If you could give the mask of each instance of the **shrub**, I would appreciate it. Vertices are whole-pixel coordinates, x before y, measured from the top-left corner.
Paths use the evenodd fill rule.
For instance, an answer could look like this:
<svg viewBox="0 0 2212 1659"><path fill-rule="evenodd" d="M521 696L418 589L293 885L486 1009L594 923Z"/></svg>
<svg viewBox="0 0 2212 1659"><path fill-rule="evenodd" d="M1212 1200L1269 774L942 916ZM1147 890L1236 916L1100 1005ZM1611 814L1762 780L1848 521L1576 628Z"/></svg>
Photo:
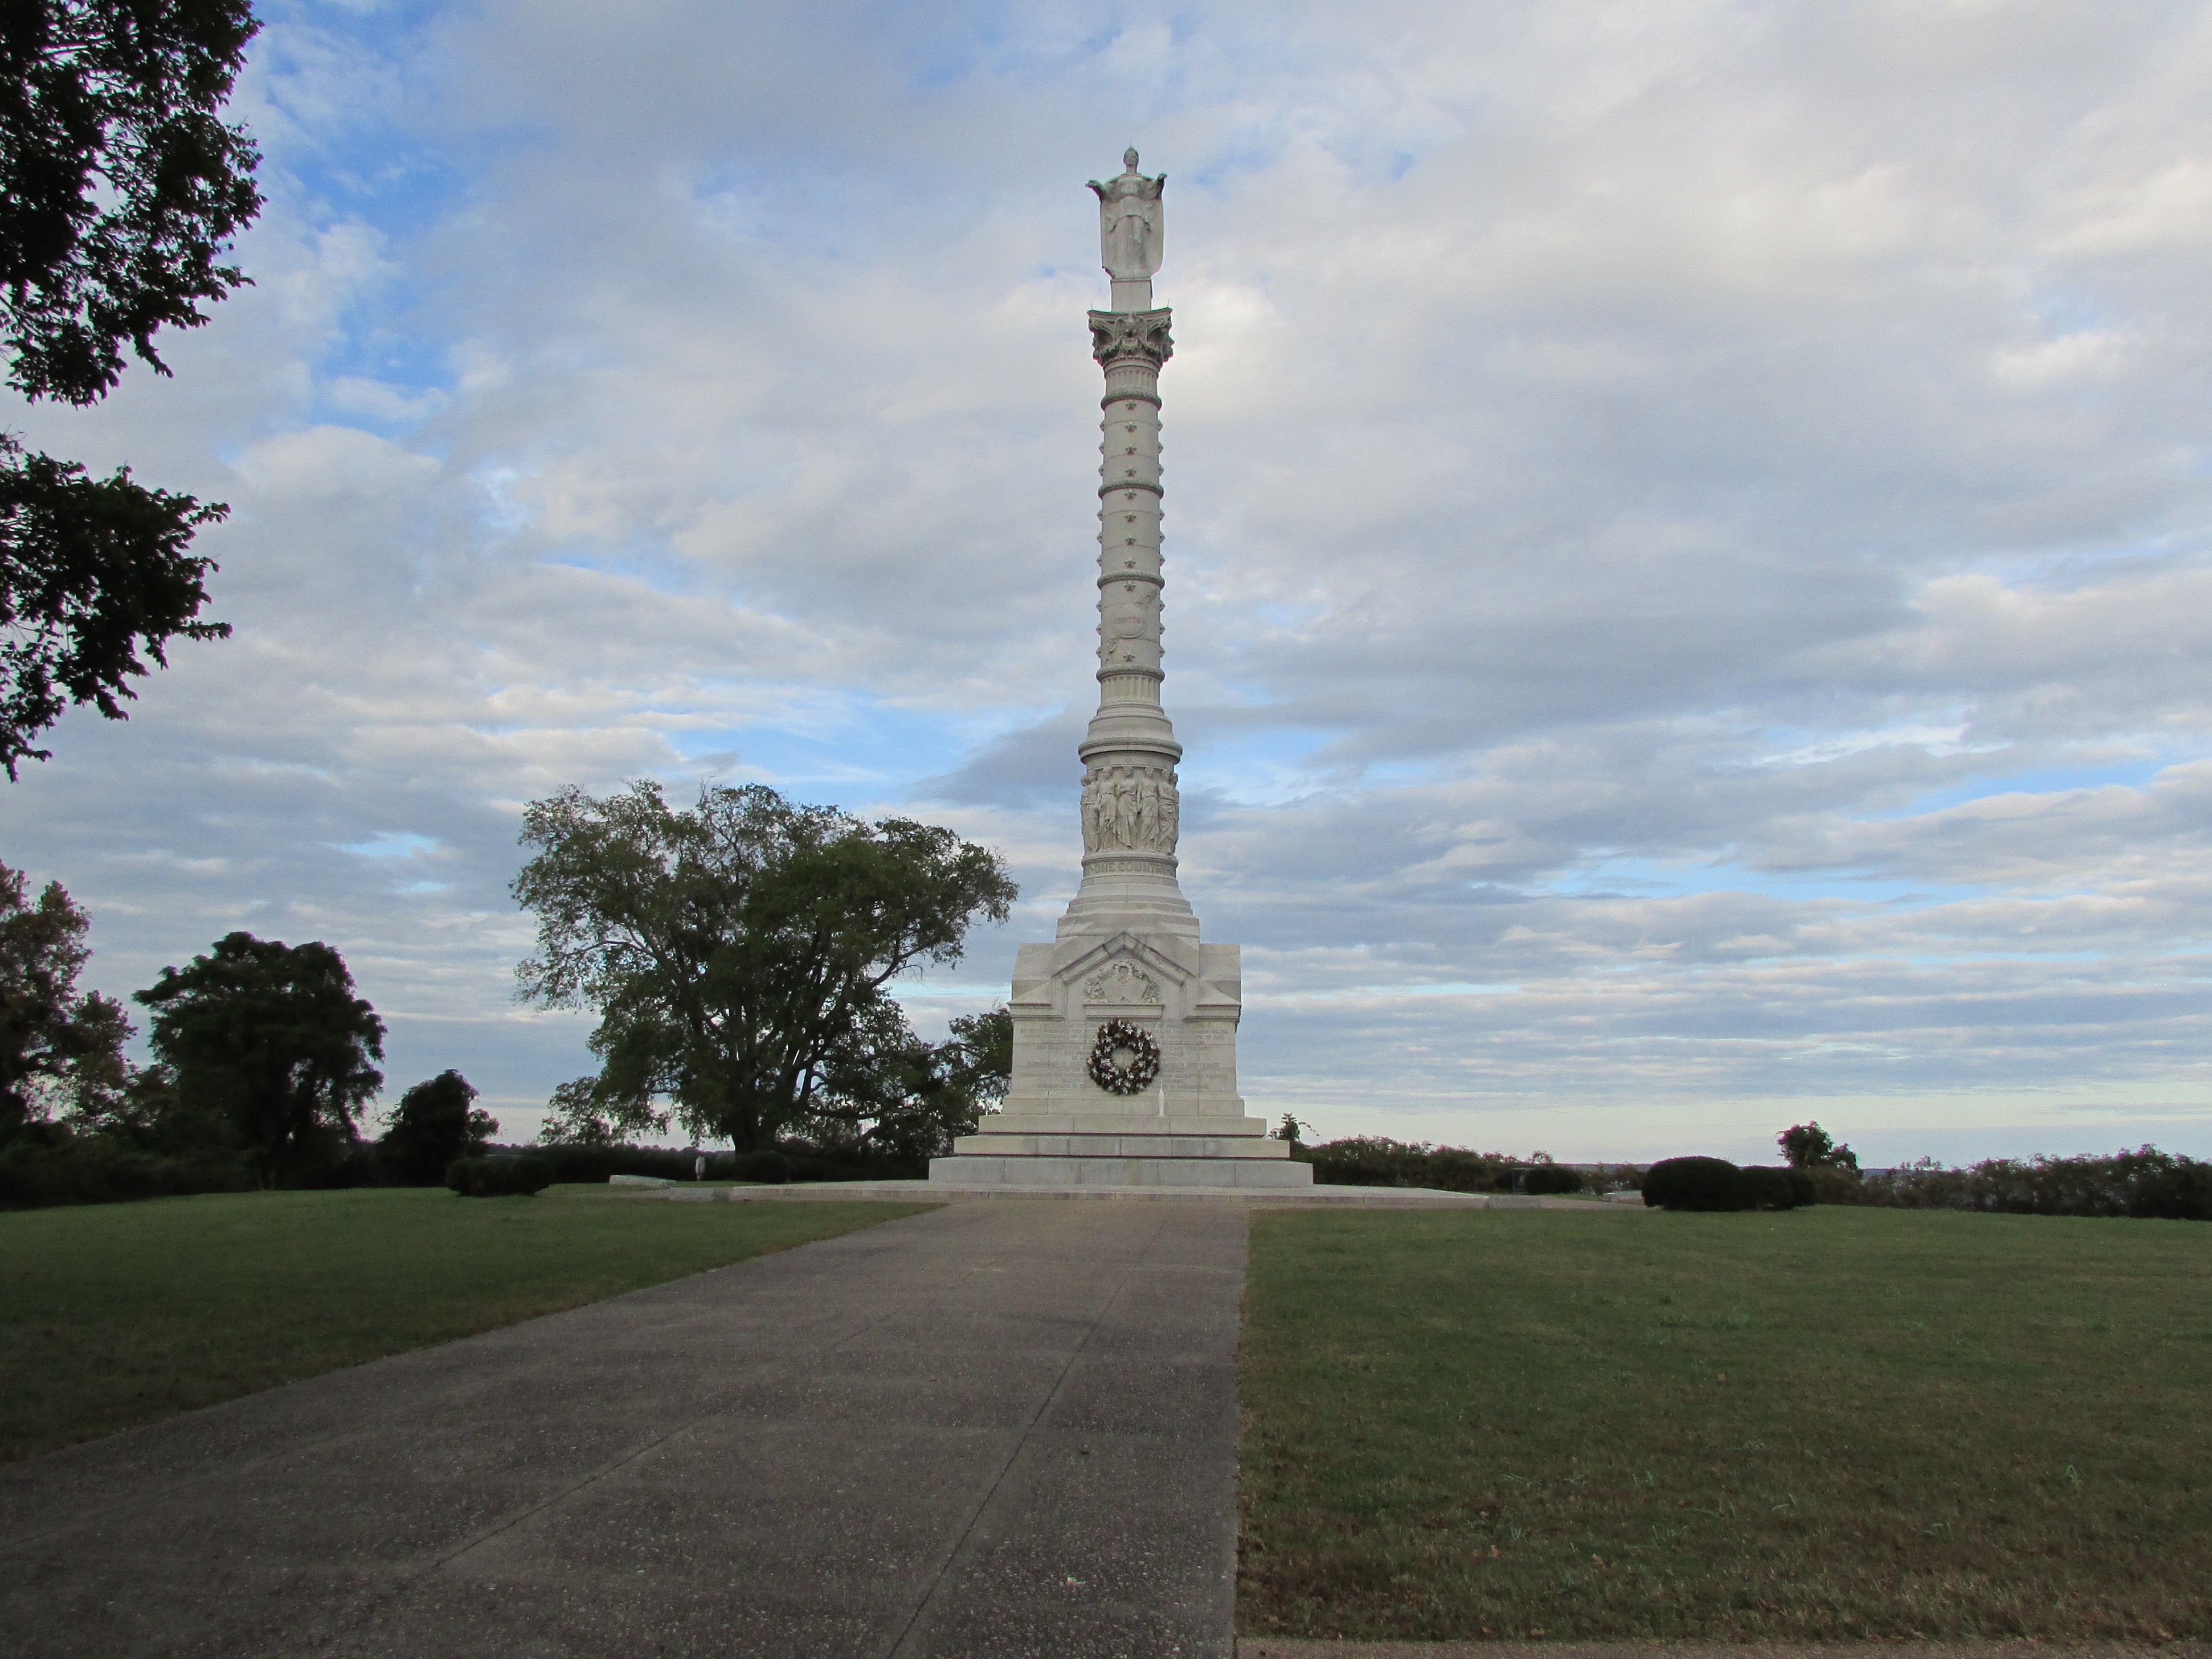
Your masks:
<svg viewBox="0 0 2212 1659"><path fill-rule="evenodd" d="M1523 1173L1523 1177L1516 1182L1519 1189L1530 1194L1551 1194L1579 1192L1584 1188L1584 1178L1580 1171L1570 1166L1551 1164L1533 1165Z"/></svg>
<svg viewBox="0 0 2212 1659"><path fill-rule="evenodd" d="M1723 1159L1692 1155L1659 1161L1647 1170L1641 1188L1647 1207L1706 1212L1736 1211L1752 1208L1753 1203L1738 1166Z"/></svg>
<svg viewBox="0 0 2212 1659"><path fill-rule="evenodd" d="M1739 1207L1786 1211L1797 1206L1799 1188L1790 1177L1796 1172L1768 1166L1753 1166L1740 1169L1738 1177L1746 1203ZM1810 1180L1804 1181L1804 1190L1810 1191Z"/></svg>
<svg viewBox="0 0 2212 1659"><path fill-rule="evenodd" d="M1831 1205L1856 1205L1868 1202L1863 1178L1857 1169L1832 1166L1814 1166L1802 1172L1809 1178L1814 1194L1813 1201Z"/></svg>
<svg viewBox="0 0 2212 1659"><path fill-rule="evenodd" d="M1820 1202L1818 1180L1810 1170L1790 1168L1782 1171L1790 1184L1792 1194L1793 1206L1812 1206Z"/></svg>
<svg viewBox="0 0 2212 1659"><path fill-rule="evenodd" d="M461 1158L453 1161L447 1171L445 1184L460 1195L470 1198L534 1194L553 1183L555 1171L550 1161L540 1156L524 1154Z"/></svg>
<svg viewBox="0 0 2212 1659"><path fill-rule="evenodd" d="M735 1180L768 1184L787 1184L793 1178L792 1159L778 1150L770 1148L736 1156L732 1159L732 1176Z"/></svg>

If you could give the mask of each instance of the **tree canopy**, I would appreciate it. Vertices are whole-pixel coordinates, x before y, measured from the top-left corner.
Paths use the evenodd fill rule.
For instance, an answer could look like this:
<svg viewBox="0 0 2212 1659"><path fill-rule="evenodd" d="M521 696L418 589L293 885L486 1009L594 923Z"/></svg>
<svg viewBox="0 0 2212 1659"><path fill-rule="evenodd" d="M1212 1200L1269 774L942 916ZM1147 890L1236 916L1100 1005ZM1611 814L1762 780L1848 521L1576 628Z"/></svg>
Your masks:
<svg viewBox="0 0 2212 1659"><path fill-rule="evenodd" d="M1856 1170L1859 1164L1850 1146L1836 1143L1832 1136L1815 1121L1790 1127L1778 1134L1777 1141L1790 1167L1799 1169L1837 1168Z"/></svg>
<svg viewBox="0 0 2212 1659"><path fill-rule="evenodd" d="M988 1089L979 1073L963 1082L958 1055L926 1055L887 988L903 971L959 961L969 927L978 919L1005 920L1017 890L998 855L941 829L893 817L869 824L832 809L794 805L765 785L704 787L691 811L672 809L657 784L643 781L602 800L571 787L526 809L521 843L532 851L512 890L538 922L538 948L517 969L522 996L549 1006L593 1008L600 1018L589 1042L602 1068L556 1094L556 1111L578 1121L636 1130L663 1121L663 1099L692 1131L748 1152L772 1146L779 1135L832 1124L906 1116L963 1087L978 1101Z"/></svg>
<svg viewBox="0 0 2212 1659"><path fill-rule="evenodd" d="M243 129L219 118L258 25L246 0L13 0L0 10L0 317L9 356L9 385L27 398L89 405L114 388L131 354L167 374L153 340L160 329L204 325L202 302L218 301L249 279L221 258L263 203L252 177L259 155ZM148 657L166 666L165 641L223 636L227 625L198 621L212 562L186 552L196 530L224 516L227 507L138 484L125 467L100 480L78 465L27 452L9 434L0 436L0 761L12 779L21 759L48 757L33 742L74 702L118 720Z"/></svg>
<svg viewBox="0 0 2212 1659"><path fill-rule="evenodd" d="M130 1073L121 1048L132 1031L121 1005L94 993L78 994L75 982L88 957L88 920L58 882L49 883L34 904L27 902L26 875L0 864L0 1146L57 1112L94 1113L125 1088Z"/></svg>
<svg viewBox="0 0 2212 1659"><path fill-rule="evenodd" d="M479 1092L456 1070L448 1069L436 1077L413 1085L402 1095L379 1142L392 1176L412 1185L435 1185L444 1181L448 1166L459 1158L481 1153L497 1126L490 1114L472 1108Z"/></svg>
<svg viewBox="0 0 2212 1659"><path fill-rule="evenodd" d="M319 941L293 946L235 931L182 969L164 968L155 985L134 995L152 1012L151 1045L186 1106L222 1115L254 1160L264 1182L300 1166L336 1142L353 1140L356 1114L380 1087L383 1025L368 1002L356 996L351 976L338 952Z"/></svg>

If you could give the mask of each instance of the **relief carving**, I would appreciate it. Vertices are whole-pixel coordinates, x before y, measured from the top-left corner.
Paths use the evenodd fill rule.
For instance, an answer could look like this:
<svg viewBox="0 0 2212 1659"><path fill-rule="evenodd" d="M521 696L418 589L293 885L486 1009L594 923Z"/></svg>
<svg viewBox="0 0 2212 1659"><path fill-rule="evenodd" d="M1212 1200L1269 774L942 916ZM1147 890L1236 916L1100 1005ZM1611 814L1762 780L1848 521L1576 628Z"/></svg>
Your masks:
<svg viewBox="0 0 2212 1659"><path fill-rule="evenodd" d="M1116 961L1091 975L1084 986L1084 995L1089 1002L1124 1004L1159 1002L1161 999L1157 981L1127 960Z"/></svg>
<svg viewBox="0 0 2212 1659"><path fill-rule="evenodd" d="M1082 818L1085 852L1145 851L1171 854L1176 849L1179 824L1179 799L1174 770L1162 767L1100 766L1087 773L1082 790Z"/></svg>

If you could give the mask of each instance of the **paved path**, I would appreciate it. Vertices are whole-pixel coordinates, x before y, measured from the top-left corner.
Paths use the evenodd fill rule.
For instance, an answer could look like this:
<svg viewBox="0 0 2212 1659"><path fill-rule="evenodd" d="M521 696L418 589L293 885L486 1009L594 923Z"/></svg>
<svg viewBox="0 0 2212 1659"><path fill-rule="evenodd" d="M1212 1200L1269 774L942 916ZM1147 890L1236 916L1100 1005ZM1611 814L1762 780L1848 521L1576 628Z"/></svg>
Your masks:
<svg viewBox="0 0 2212 1659"><path fill-rule="evenodd" d="M1237 1340L1246 1227L1241 1206L969 1202L472 1339L337 1373L0 1471L0 1644L12 1659L56 1655L441 1656L804 1656L805 1659L1184 1655L1224 1659L1232 1652Z"/></svg>

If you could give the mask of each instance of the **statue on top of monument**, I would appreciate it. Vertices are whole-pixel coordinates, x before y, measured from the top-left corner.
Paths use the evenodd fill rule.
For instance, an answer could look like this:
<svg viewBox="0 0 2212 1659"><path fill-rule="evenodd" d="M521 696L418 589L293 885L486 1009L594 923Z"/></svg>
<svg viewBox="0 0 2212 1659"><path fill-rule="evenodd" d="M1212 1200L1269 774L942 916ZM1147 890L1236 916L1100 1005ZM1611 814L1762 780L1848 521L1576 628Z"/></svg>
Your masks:
<svg viewBox="0 0 2212 1659"><path fill-rule="evenodd" d="M1089 185L1099 197L1103 267L1117 282L1146 281L1159 270L1162 261L1164 228L1162 194L1165 174L1149 179L1137 172L1138 152L1133 147L1124 152L1125 173L1103 183L1092 180Z"/></svg>

